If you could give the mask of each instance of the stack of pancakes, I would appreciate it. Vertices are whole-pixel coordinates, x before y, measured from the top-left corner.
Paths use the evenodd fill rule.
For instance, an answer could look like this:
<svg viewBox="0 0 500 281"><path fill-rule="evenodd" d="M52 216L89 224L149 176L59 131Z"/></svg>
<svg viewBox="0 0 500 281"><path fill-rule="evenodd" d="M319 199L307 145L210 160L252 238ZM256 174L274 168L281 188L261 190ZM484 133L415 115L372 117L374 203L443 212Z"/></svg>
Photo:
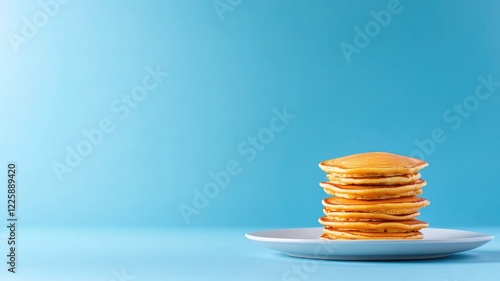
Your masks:
<svg viewBox="0 0 500 281"><path fill-rule="evenodd" d="M429 201L416 196L422 193L422 189L427 183L420 178L419 171L428 165L425 161L413 158L382 152L372 152L352 155L320 162L319 167L327 173L328 182L319 183L326 193L333 196L323 200L325 216L318 220L324 227L322 239L422 239L423 235L419 230L428 226L426 222L415 219L419 214L419 209L429 205Z"/></svg>

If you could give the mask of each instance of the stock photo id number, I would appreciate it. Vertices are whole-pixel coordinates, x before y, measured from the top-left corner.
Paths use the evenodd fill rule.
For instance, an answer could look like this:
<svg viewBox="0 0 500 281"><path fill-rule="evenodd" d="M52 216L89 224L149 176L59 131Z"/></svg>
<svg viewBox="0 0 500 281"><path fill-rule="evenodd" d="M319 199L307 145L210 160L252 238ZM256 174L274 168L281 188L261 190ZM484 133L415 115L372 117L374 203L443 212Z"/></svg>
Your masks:
<svg viewBox="0 0 500 281"><path fill-rule="evenodd" d="M17 222L18 220L16 215L17 209L16 199L17 183L17 166L14 162L8 163L7 170L7 211L8 217L6 221L7 225L6 227L8 231L7 247L8 249L7 259L8 271L12 273L16 273L16 246Z"/></svg>

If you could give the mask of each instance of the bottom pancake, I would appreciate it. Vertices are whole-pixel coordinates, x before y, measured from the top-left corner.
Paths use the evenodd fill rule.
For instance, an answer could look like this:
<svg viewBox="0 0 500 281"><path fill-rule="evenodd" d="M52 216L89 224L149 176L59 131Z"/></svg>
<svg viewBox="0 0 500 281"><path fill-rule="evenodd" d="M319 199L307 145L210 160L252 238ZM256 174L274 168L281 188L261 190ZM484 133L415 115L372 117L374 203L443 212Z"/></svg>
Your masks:
<svg viewBox="0 0 500 281"><path fill-rule="evenodd" d="M323 233L320 238L327 240L416 240L423 239L423 235L420 231L400 232L372 232L350 231L342 231L329 227L325 227Z"/></svg>

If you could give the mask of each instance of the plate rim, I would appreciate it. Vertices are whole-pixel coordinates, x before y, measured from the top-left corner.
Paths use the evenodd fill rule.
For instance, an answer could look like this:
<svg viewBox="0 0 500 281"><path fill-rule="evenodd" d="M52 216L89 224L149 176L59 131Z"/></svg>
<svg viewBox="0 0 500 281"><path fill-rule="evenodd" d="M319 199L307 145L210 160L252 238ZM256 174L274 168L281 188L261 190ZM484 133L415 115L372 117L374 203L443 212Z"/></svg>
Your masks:
<svg viewBox="0 0 500 281"><path fill-rule="evenodd" d="M408 240L377 239L369 240L328 240L317 238L318 239L298 238L282 238L257 236L257 234L262 232L277 231L294 231L308 229L322 229L322 227L306 227L302 228L294 228L272 229L249 232L245 234L246 238L253 241L264 242L287 243L317 243L319 242L329 244L337 244L341 243L352 244L371 244L375 242L380 243L400 244L427 243L433 244L434 243L454 243L477 242L490 241L494 239L494 235L466 230L443 228L427 228L424 230L443 231L453 231L466 232L475 235L472 237L464 237L449 239L435 239L425 240L425 235L424 239L412 240L408 239Z"/></svg>

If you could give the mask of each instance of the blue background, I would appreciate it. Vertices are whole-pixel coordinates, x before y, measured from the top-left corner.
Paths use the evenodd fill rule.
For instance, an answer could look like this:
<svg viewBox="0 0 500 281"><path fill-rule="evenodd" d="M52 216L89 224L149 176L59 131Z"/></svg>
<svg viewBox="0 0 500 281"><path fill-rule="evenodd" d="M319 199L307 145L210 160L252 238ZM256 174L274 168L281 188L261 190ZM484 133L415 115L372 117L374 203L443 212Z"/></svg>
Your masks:
<svg viewBox="0 0 500 281"><path fill-rule="evenodd" d="M34 36L15 50L9 39L12 33L22 34L23 17L30 19L42 8L35 2L1 1L0 18L0 161L4 167L10 160L18 163L19 220L26 226L119 226L132 227L155 226L196 226L295 227L318 226L317 218L322 215L321 199L326 196L317 184L326 177L316 165L323 160L365 151L386 151L406 155L419 152L430 165L421 172L428 184L422 196L432 201L420 217L434 227L500 225L499 212L498 160L500 156L500 87L490 95L455 129L442 115L474 93L480 76L500 81L499 1L401 1L402 10L348 62L340 47L341 41L354 45L355 27L363 28L374 18L369 12L387 9L387 1L244 1L219 16L211 1L72 1L63 5ZM64 164L68 146L75 148L85 137L81 131L95 129L104 117L112 120L114 128L72 172L65 173L61 182L52 168L54 161ZM193 205L194 193L213 181L209 174L223 170L229 161L237 161L241 171L202 209L186 223L179 209L180 204ZM170 73L123 121L112 109L112 103L141 83L148 67ZM241 144L268 127L275 110L284 110L296 116L250 161L237 149ZM426 152L415 143L429 139L436 128L442 129L447 139ZM5 200L0 200L0 207L5 210Z"/></svg>

